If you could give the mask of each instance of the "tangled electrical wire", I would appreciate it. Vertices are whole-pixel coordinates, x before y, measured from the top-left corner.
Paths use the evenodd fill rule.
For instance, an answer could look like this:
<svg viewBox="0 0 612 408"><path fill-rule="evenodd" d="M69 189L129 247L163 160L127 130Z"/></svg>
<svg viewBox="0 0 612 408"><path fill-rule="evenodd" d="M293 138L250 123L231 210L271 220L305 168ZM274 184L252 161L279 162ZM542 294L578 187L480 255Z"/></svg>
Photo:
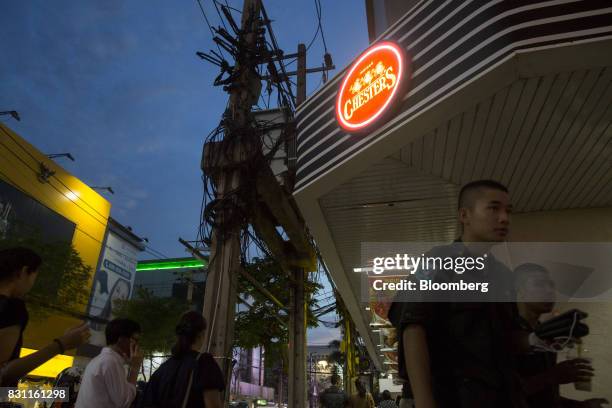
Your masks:
<svg viewBox="0 0 612 408"><path fill-rule="evenodd" d="M196 53L200 58L219 67L220 71L214 81L214 85L223 87L224 91L232 95L237 89L255 105L259 99L263 100L265 107L270 110L270 99L275 97L278 108L278 117L261 119L253 112L245 112L244 108L228 104L220 122L204 139L204 151L202 157L202 178L203 192L196 241L210 248L209 269L215 261L216 255L221 253L222 245L229 239L238 237L240 248L240 263L244 266L252 261L253 256L262 255L278 263L269 247L257 234L250 224L263 204L258 201L257 182L260 171L277 159L279 149L287 146L295 136L292 127L293 116L296 108L296 100L283 58L266 11L262 3L260 16L251 17L242 25L248 29L239 28L231 13L236 11L225 0L225 4L212 0L223 27L212 27L201 2L197 0L204 18L212 35L217 51L201 52ZM319 4L317 5L318 25L315 39L319 33L324 41ZM335 309L334 303L320 308L318 317ZM265 81L266 103L261 87L256 85L257 79ZM320 279L320 273L308 275L309 279ZM244 77L255 79L245 86ZM256 35L255 41L247 41L248 35ZM315 248L312 238L308 236L309 241ZM272 138L271 133L281 134ZM328 322L331 326L338 323Z"/></svg>

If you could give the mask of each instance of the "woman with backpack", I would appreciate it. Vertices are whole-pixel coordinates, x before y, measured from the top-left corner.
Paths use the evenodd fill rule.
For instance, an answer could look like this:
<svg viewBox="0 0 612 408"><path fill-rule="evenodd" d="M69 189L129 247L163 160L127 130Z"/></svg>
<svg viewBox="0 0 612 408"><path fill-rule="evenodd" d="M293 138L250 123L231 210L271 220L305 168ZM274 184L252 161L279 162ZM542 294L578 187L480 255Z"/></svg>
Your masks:
<svg viewBox="0 0 612 408"><path fill-rule="evenodd" d="M225 387L222 372L210 353L202 353L206 325L206 321L200 313L193 311L188 311L181 316L175 331L177 339L176 343L172 349L172 356L155 371L146 387L141 407L146 408L222 408L222 392Z"/></svg>

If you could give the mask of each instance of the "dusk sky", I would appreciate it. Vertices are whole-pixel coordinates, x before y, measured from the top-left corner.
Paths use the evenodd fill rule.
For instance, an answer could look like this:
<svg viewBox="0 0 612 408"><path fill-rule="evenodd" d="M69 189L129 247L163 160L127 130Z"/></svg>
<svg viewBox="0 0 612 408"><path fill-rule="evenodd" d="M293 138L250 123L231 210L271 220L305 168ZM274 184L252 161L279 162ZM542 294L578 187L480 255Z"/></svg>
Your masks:
<svg viewBox="0 0 612 408"><path fill-rule="evenodd" d="M3 59L0 69L0 110L18 110L21 123L3 116L2 121L44 153L72 152L77 162L61 159L57 162L89 185L112 186L116 195L103 193L112 204L111 215L139 235L149 238L151 247L172 258L186 255L177 238L196 239L202 191L200 164L203 139L218 123L228 95L211 85L218 72L216 67L199 59L194 53L214 48L210 32L195 0L173 1L132 1L110 0L86 1L3 1L0 17L0 47ZM328 48L338 71L368 46L364 0L321 0L323 27ZM294 53L299 42L310 43L317 25L314 0L263 0L280 46L287 53ZM308 53L308 66L320 66L324 52L320 36ZM201 0L207 15L213 26L220 23L211 0ZM324 344L334 333L318 329L311 341ZM311 94L320 83L321 74L311 74L308 79ZM231 0L230 5L241 10L242 2Z"/></svg>

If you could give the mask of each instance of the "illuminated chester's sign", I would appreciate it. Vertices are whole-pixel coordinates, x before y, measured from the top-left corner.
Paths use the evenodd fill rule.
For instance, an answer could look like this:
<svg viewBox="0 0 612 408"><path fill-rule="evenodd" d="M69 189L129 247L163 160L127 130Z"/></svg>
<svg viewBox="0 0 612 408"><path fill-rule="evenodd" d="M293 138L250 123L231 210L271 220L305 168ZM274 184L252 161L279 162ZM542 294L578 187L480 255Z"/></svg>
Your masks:
<svg viewBox="0 0 612 408"><path fill-rule="evenodd" d="M409 72L407 68L408 62L402 49L398 44L391 42L383 42L375 45L364 52L350 68L343 80L339 90L336 102L336 116L339 124L345 131L356 132L363 130L373 124L387 113L408 81Z"/></svg>

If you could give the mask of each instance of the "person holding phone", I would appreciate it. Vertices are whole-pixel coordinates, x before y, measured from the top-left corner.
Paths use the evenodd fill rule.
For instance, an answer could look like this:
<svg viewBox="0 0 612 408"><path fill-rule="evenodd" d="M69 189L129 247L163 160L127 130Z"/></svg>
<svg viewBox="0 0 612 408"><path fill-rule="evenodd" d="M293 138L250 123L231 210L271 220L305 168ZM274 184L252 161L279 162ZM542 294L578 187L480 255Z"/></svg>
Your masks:
<svg viewBox="0 0 612 408"><path fill-rule="evenodd" d="M107 346L88 364L83 374L75 408L129 408L137 395L136 383L138 374L143 360L143 356L138 346L139 336L141 331L139 323L129 319L116 318L107 324L105 332ZM130 366L126 374L125 365Z"/></svg>

